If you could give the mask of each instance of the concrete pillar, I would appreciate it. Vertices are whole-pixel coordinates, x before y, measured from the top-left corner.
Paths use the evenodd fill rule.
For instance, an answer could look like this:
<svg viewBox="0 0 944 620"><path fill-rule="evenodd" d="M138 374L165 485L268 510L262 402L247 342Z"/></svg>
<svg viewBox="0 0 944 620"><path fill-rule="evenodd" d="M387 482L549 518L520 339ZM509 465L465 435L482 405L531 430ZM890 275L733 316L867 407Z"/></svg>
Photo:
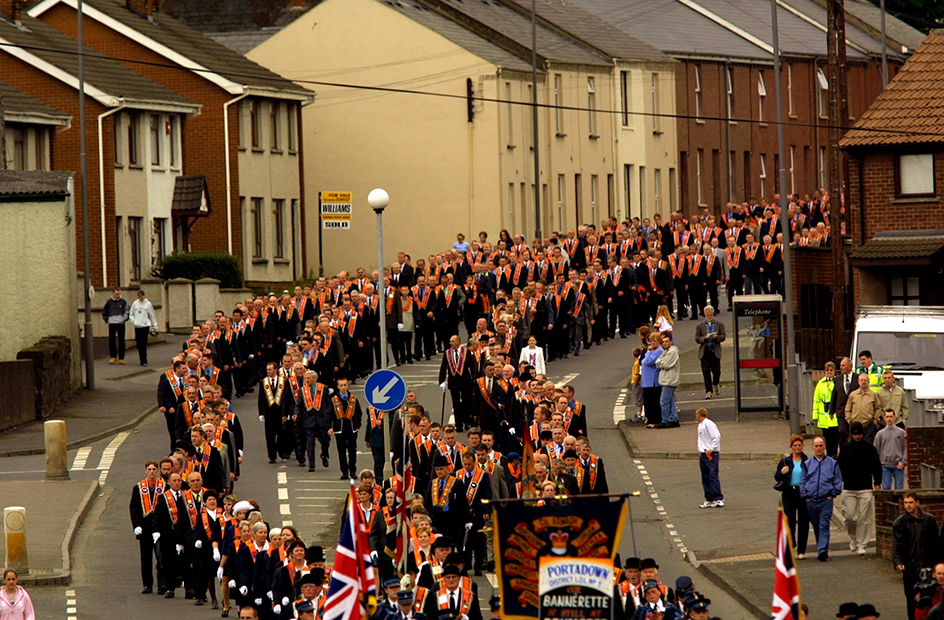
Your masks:
<svg viewBox="0 0 944 620"><path fill-rule="evenodd" d="M193 305L193 292L192 287L193 281L183 278L175 278L167 282L167 318L169 331L176 333L185 333L189 335L194 324Z"/></svg>
<svg viewBox="0 0 944 620"><path fill-rule="evenodd" d="M196 321L203 321L214 318L214 314L217 310L222 309L226 312L230 312L231 308L224 309L220 307L220 295L219 280L211 278L202 278L194 283L195 300L196 310Z"/></svg>
<svg viewBox="0 0 944 620"><path fill-rule="evenodd" d="M67 456L66 423L61 420L49 420L44 423L45 450L46 454L46 480L65 480L69 479Z"/></svg>
<svg viewBox="0 0 944 620"><path fill-rule="evenodd" d="M26 539L26 508L14 506L4 508L5 561L3 566L14 570L21 575L28 574L29 568Z"/></svg>

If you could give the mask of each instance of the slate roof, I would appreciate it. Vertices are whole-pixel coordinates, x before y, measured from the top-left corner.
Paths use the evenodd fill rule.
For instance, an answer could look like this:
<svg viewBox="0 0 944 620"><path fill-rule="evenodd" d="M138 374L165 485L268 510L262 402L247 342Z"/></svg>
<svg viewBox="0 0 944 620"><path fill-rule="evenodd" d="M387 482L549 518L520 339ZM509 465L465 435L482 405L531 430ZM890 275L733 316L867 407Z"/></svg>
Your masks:
<svg viewBox="0 0 944 620"><path fill-rule="evenodd" d="M926 230L924 231L912 231L917 234L910 234L887 231L878 233L870 240L850 254L850 259L859 260L916 259L923 258L930 258L944 251L944 230Z"/></svg>
<svg viewBox="0 0 944 620"><path fill-rule="evenodd" d="M840 148L871 147L896 145L944 143L944 30L933 30L922 45L911 57L840 142Z"/></svg>
<svg viewBox="0 0 944 620"><path fill-rule="evenodd" d="M98 52L86 47L85 66L85 78L87 83L114 97L124 97L131 104L136 101L149 101L197 107L197 104L113 60L102 57ZM26 48L27 52L48 62L72 76L76 76L78 72L77 44L75 40L39 20L23 14L21 19L23 30L4 20L0 20L0 38ZM10 53L0 48L0 52Z"/></svg>
<svg viewBox="0 0 944 620"><path fill-rule="evenodd" d="M209 216L212 211L205 175L183 175L176 177L172 205L172 212L176 215ZM201 212L201 206L206 197L206 210Z"/></svg>
<svg viewBox="0 0 944 620"><path fill-rule="evenodd" d="M911 52L917 49L926 37L924 33L914 28L905 22L892 16L886 10L886 37L908 47ZM874 30L873 35L880 37L880 30L881 12L879 7L867 0L845 0L845 7L846 13L866 24Z"/></svg>
<svg viewBox="0 0 944 620"><path fill-rule="evenodd" d="M190 60L237 83L257 87L308 94L312 93L208 37L167 14L160 12L155 13L151 20L130 10L122 3L118 3L113 0L83 0L87 4L147 37L181 54Z"/></svg>
<svg viewBox="0 0 944 620"><path fill-rule="evenodd" d="M51 124L67 124L71 118L69 114L64 113L20 90L15 88L0 80L0 97L2 97L4 117L9 121L14 116L19 115L48 118Z"/></svg>
<svg viewBox="0 0 944 620"><path fill-rule="evenodd" d="M629 35L590 12L583 9L571 2L558 0L536 0L535 7L537 15L589 45L605 53L613 59L648 61L653 62L672 62L672 59L653 47ZM507 0L519 6L521 10L530 13L530 0Z"/></svg>
<svg viewBox="0 0 944 620"><path fill-rule="evenodd" d="M211 32L204 33L205 35L239 54L245 54L264 42L282 29L275 27L268 27L255 31Z"/></svg>
<svg viewBox="0 0 944 620"><path fill-rule="evenodd" d="M41 194L46 195L68 195L68 182L73 173L65 172L24 171L0 170L0 196L33 195Z"/></svg>
<svg viewBox="0 0 944 620"><path fill-rule="evenodd" d="M204 33L248 32L263 28L277 26L283 27L316 4L318 0L306 0L303 6L291 6L289 0L163 0L161 11L181 21L189 27Z"/></svg>
<svg viewBox="0 0 944 620"><path fill-rule="evenodd" d="M531 71L531 64L508 52L475 33L432 10L417 0L376 0L383 3L388 7L426 27L473 54L497 66L523 71Z"/></svg>

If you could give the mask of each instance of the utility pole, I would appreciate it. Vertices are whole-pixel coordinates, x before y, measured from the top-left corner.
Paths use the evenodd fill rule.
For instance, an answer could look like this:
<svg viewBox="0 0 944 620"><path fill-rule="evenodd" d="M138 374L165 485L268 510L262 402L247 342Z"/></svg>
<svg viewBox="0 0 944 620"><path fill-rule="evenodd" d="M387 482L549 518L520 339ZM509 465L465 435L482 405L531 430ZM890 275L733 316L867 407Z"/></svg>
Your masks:
<svg viewBox="0 0 944 620"><path fill-rule="evenodd" d="M533 134L534 183L535 231L535 237L543 241L543 236L540 204L541 196L539 142L539 129L537 75L536 26L536 9L535 0L531 0L532 75L532 112ZM545 79L547 84L547 75Z"/></svg>
<svg viewBox="0 0 944 620"><path fill-rule="evenodd" d="M842 229L843 156L839 149L839 142L843 135L848 121L848 106L846 68L846 49L844 0L827 0L827 54L829 93L828 136L829 147L827 152L830 214L830 246L832 255L834 351L846 355L849 344L846 340L845 312L846 301L845 294L846 271Z"/></svg>
<svg viewBox="0 0 944 620"><path fill-rule="evenodd" d="M0 170L6 170L5 134L5 126L3 108L3 99L0 95Z"/></svg>

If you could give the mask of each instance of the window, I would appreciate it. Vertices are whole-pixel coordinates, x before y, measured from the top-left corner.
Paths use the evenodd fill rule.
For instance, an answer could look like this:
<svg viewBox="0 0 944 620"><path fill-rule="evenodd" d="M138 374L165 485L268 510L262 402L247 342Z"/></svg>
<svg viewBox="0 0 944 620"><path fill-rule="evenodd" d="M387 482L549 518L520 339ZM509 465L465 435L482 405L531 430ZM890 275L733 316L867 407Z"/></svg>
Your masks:
<svg viewBox="0 0 944 620"><path fill-rule="evenodd" d="M237 105L237 110L236 121L238 133L238 148L243 149L246 147L246 141L244 121L245 111L244 113L245 108L248 104L248 102L239 102Z"/></svg>
<svg viewBox="0 0 944 620"><path fill-rule="evenodd" d="M733 69L729 67L725 69L726 91L727 119L728 117L730 123L735 123L734 119L734 98L733 75Z"/></svg>
<svg viewBox="0 0 944 620"><path fill-rule="evenodd" d="M514 147L514 136L512 119L513 115L512 90L511 82L505 82L504 88L505 108L505 121L507 128L507 145L510 149Z"/></svg>
<svg viewBox="0 0 944 620"><path fill-rule="evenodd" d="M530 107L521 106L524 114L524 120L523 125L525 128L528 148L533 151L534 147L534 120L533 116L534 108ZM533 93L533 88L531 84L527 84L527 90L528 102L534 104Z"/></svg>
<svg viewBox="0 0 944 620"><path fill-rule="evenodd" d="M561 74L554 74L554 99L555 111L556 133L559 136L564 136L563 112L562 108L563 104L562 81L562 77Z"/></svg>
<svg viewBox="0 0 944 620"><path fill-rule="evenodd" d="M153 221L153 238L152 242L153 248L152 258L153 256L152 264L158 264L164 257L166 250L166 225L167 219L163 218L155 218Z"/></svg>
<svg viewBox="0 0 944 620"><path fill-rule="evenodd" d="M48 146L49 132L45 129L40 128L36 130L36 153L35 170L49 170L49 165L47 157L48 153Z"/></svg>
<svg viewBox="0 0 944 620"><path fill-rule="evenodd" d="M700 65L694 65L694 86L695 108L696 122L702 120L700 119L702 112L702 96L700 72Z"/></svg>
<svg viewBox="0 0 944 620"><path fill-rule="evenodd" d="M670 211L674 213L678 210L676 189L677 183L676 172L676 168L669 168L669 189Z"/></svg>
<svg viewBox="0 0 944 620"><path fill-rule="evenodd" d="M734 167L735 151L727 151L727 174L728 196L728 201L733 202L735 201L734 194L735 194L734 177L735 172Z"/></svg>
<svg viewBox="0 0 944 620"><path fill-rule="evenodd" d="M818 167L819 187L824 189L827 185L826 167L827 165L827 151L825 146L819 146L819 160Z"/></svg>
<svg viewBox="0 0 944 620"><path fill-rule="evenodd" d="M661 169L654 169L654 180L653 178L654 193L653 200L654 210L658 212L660 209L660 198L661 176Z"/></svg>
<svg viewBox="0 0 944 620"><path fill-rule="evenodd" d="M249 101L249 107L250 123L252 146L255 149L261 148L262 140L262 129L259 117L259 102L253 101Z"/></svg>
<svg viewBox="0 0 944 620"><path fill-rule="evenodd" d="M596 105L595 87L594 78L592 77L587 77L588 106L587 104L588 109L589 131L590 137L596 137L595 109Z"/></svg>
<svg viewBox="0 0 944 620"><path fill-rule="evenodd" d="M161 166L161 144L162 140L161 123L161 117L158 115L150 115L150 132L151 162L152 166Z"/></svg>
<svg viewBox="0 0 944 620"><path fill-rule="evenodd" d="M787 72L787 83L788 105L788 116L794 116L793 97L792 69L792 64L786 64Z"/></svg>
<svg viewBox="0 0 944 620"><path fill-rule="evenodd" d="M114 153L114 162L116 166L123 166L122 147L122 122L124 115L120 113L114 115L113 129Z"/></svg>
<svg viewBox="0 0 944 620"><path fill-rule="evenodd" d="M170 120L170 144L169 155L171 168L179 169L180 167L178 149L179 149L180 127L180 119L176 116L172 116Z"/></svg>
<svg viewBox="0 0 944 620"><path fill-rule="evenodd" d="M795 193L795 179L794 175L795 167L795 146L791 145L789 148L789 186L788 193L792 194Z"/></svg>
<svg viewBox="0 0 944 620"><path fill-rule="evenodd" d="M273 205L275 236L275 258L284 258L285 254L285 212L284 207L285 201L281 199L274 199Z"/></svg>
<svg viewBox="0 0 944 620"><path fill-rule="evenodd" d="M624 164L624 188L626 212L627 216L631 217L632 211L632 198L631 200L632 193L631 189L632 185L633 168L633 164Z"/></svg>
<svg viewBox="0 0 944 620"><path fill-rule="evenodd" d="M270 116L270 149L273 151L281 151L282 147L281 132L281 105L277 102L273 102L269 104Z"/></svg>
<svg viewBox="0 0 944 620"><path fill-rule="evenodd" d="M817 93L818 111L820 118L827 118L829 107L828 97L829 83L821 67L816 67L817 83L818 88L816 88Z"/></svg>
<svg viewBox="0 0 944 620"><path fill-rule="evenodd" d="M597 223L597 213L598 191L599 191L598 184L599 179L597 175L591 175L591 216L590 223Z"/></svg>
<svg viewBox="0 0 944 620"><path fill-rule="evenodd" d="M656 73L651 73L651 80L652 108L653 115L652 118L652 124L653 132L660 132L660 104L659 81L659 75Z"/></svg>
<svg viewBox="0 0 944 620"><path fill-rule="evenodd" d="M293 103L288 103L288 149L290 153L297 153L298 149L298 127L297 106Z"/></svg>
<svg viewBox="0 0 944 620"><path fill-rule="evenodd" d="M20 127L13 127L13 170L26 170L26 131Z"/></svg>
<svg viewBox="0 0 944 620"><path fill-rule="evenodd" d="M133 166L140 166L139 142L140 120L140 115L133 113L129 115L128 136L128 156L129 164Z"/></svg>
<svg viewBox="0 0 944 620"><path fill-rule="evenodd" d="M697 149L696 156L696 180L697 202L700 205L705 204L704 199L703 183L704 153L704 149Z"/></svg>
<svg viewBox="0 0 944 620"><path fill-rule="evenodd" d="M558 199L557 203L558 209L558 228L562 230L564 227L564 215L565 177L563 174L559 174L557 184L557 195Z"/></svg>
<svg viewBox="0 0 944 620"><path fill-rule="evenodd" d="M760 154L760 161L759 159L760 166L759 170L760 186L760 195L762 198L766 197L765 188L765 184L767 176L765 158L765 154Z"/></svg>
<svg viewBox="0 0 944 620"><path fill-rule="evenodd" d="M935 194L934 163L932 154L910 154L898 156L898 178L897 195L902 196L930 196Z"/></svg>
<svg viewBox="0 0 944 620"><path fill-rule="evenodd" d="M629 71L621 71L620 73L621 107L622 125L627 127L631 126L630 118L631 94L631 82L630 84L631 75Z"/></svg>
<svg viewBox="0 0 944 620"><path fill-rule="evenodd" d="M252 210L251 214L252 218L253 236L253 258L263 258L264 254L263 252L264 248L263 238L264 230L264 198L252 198Z"/></svg>
<svg viewBox="0 0 944 620"><path fill-rule="evenodd" d="M142 272L141 265L141 227L142 217L128 217L128 233L130 245L131 271L131 280L140 281Z"/></svg>
<svg viewBox="0 0 944 620"><path fill-rule="evenodd" d="M516 188L514 183L509 183L508 190L508 213L506 223L509 229L514 230L515 196Z"/></svg>
<svg viewBox="0 0 944 620"><path fill-rule="evenodd" d="M764 121L764 109L767 93L764 81L763 71L758 71L758 85L759 107L759 112L758 119L762 124Z"/></svg>
<svg viewBox="0 0 944 620"><path fill-rule="evenodd" d="M647 191L646 166L639 166L638 172L639 174L639 185L640 207L640 213L644 210L646 205L649 204Z"/></svg>
<svg viewBox="0 0 944 620"><path fill-rule="evenodd" d="M920 297L919 293L920 289L919 281L919 277L892 277L889 283L890 301L891 305L920 305Z"/></svg>

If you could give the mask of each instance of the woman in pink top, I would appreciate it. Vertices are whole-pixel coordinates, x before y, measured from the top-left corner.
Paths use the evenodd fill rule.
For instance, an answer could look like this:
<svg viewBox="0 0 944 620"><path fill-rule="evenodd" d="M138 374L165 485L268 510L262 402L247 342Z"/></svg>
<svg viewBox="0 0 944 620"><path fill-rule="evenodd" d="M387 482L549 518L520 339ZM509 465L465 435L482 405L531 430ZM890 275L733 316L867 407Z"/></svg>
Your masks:
<svg viewBox="0 0 944 620"><path fill-rule="evenodd" d="M3 574L3 587L0 593L0 620L35 620L35 614L30 597L24 588L18 585L18 575L13 569L6 569Z"/></svg>

